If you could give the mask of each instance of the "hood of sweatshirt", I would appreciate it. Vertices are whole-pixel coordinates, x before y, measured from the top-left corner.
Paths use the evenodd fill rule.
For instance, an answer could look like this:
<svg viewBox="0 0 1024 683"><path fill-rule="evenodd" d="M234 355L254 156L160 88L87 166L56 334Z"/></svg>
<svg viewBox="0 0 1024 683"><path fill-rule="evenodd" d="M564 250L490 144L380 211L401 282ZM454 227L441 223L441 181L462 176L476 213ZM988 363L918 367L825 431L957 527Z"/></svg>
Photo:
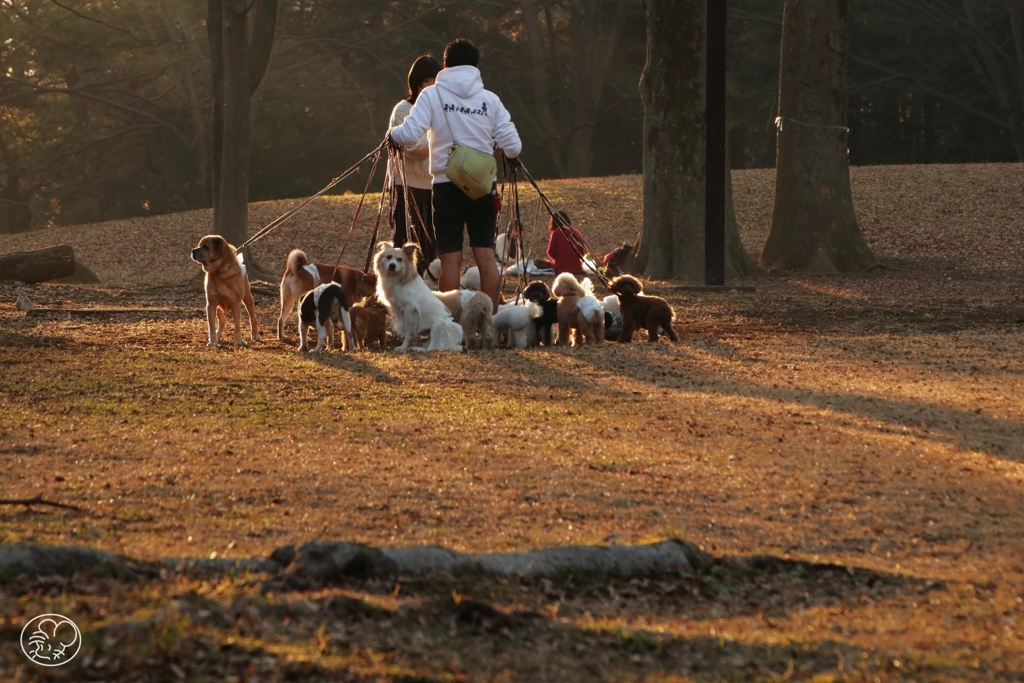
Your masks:
<svg viewBox="0 0 1024 683"><path fill-rule="evenodd" d="M474 66L465 65L445 68L440 71L436 78L436 84L443 89L463 99L474 97L484 89L479 69Z"/></svg>

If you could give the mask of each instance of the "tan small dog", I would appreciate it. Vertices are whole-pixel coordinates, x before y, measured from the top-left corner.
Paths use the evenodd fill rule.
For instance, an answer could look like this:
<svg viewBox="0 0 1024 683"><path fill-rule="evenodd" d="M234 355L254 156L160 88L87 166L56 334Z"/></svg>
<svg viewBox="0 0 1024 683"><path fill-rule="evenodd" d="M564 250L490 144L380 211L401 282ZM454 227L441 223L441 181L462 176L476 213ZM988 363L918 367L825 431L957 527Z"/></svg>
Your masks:
<svg viewBox="0 0 1024 683"><path fill-rule="evenodd" d="M375 343L382 349L386 348L386 314L383 308L367 305L365 300L351 307L350 312L352 319L352 328L356 349L362 349L368 348Z"/></svg>
<svg viewBox="0 0 1024 683"><path fill-rule="evenodd" d="M463 330L463 346L466 350L473 348L492 349L496 344L492 314L493 302L487 293L462 290L462 308L459 322Z"/></svg>
<svg viewBox="0 0 1024 683"><path fill-rule="evenodd" d="M600 344L604 342L604 313L600 303L594 296L589 280L584 281L587 286L581 285L571 273L562 273L556 277L552 287L552 292L558 299L557 313L559 330L557 345L570 345L570 333L572 333L571 345Z"/></svg>
<svg viewBox="0 0 1024 683"><path fill-rule="evenodd" d="M633 276L623 275L611 281L608 289L618 297L622 319L622 329L618 341L628 343L632 341L633 332L638 328L648 329L648 342L657 342L660 330L664 332L672 342L677 342L678 338L672 326L674 313L668 302L659 297L645 295L642 290L643 282Z"/></svg>
<svg viewBox="0 0 1024 683"><path fill-rule="evenodd" d="M198 246L191 251L191 258L201 264L205 273L204 283L208 329L208 347L216 347L226 328L225 310L231 312L235 326L235 345L245 346L242 336L240 322L241 305L245 305L250 321L252 341L261 341L250 285L241 256L221 235L207 235L200 240Z"/></svg>
<svg viewBox="0 0 1024 683"><path fill-rule="evenodd" d="M305 253L298 249L293 249L288 256L280 287L281 308L278 323L277 335L279 340L284 340L284 326L292 310L304 294L320 285L334 281L341 285L349 302L358 301L375 290L376 276L372 272L365 275L359 270L345 266L335 267L323 264L310 263Z"/></svg>
<svg viewBox="0 0 1024 683"><path fill-rule="evenodd" d="M460 293L466 290L457 289L444 292L433 290L434 295L445 305L455 322L460 322L463 308L463 298Z"/></svg>

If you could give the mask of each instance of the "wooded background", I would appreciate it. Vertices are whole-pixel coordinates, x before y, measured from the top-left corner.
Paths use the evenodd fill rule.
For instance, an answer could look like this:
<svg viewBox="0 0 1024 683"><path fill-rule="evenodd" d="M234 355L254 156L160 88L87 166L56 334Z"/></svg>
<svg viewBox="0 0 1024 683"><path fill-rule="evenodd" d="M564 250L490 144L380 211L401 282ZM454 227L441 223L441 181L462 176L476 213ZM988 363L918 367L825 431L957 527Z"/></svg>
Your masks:
<svg viewBox="0 0 1024 683"><path fill-rule="evenodd" d="M351 0L280 0L276 36L269 67L253 98L249 200L308 196L375 146L383 136L392 106L405 95L405 74L416 55L429 52L439 56L449 39L468 36L481 48L484 84L503 98L524 139L523 160L539 178L639 173L642 166L643 110L638 85L645 59L646 24L641 0L520 0L368 3ZM211 206L212 93L206 20L208 4L200 0L0 0L0 233ZM850 43L847 121L851 164L952 163L1024 160L1024 5L1020 0L860 0L848 3ZM782 0L729 0L728 125L732 169L774 166ZM364 175L339 186L339 191L362 189Z"/></svg>

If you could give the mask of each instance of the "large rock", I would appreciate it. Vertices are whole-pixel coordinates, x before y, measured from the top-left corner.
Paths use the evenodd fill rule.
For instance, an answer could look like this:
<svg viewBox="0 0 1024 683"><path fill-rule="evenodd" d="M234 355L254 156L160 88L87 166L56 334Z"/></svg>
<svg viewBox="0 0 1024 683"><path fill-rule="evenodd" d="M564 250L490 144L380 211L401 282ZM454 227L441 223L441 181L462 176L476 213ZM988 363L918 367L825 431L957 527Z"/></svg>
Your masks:
<svg viewBox="0 0 1024 683"><path fill-rule="evenodd" d="M82 547L69 546L55 547L15 544L11 545L0 545L0 581L9 581L19 575L25 575L32 577L58 575L66 576L78 573L116 578L131 578L147 571L148 566L108 552Z"/></svg>
<svg viewBox="0 0 1024 683"><path fill-rule="evenodd" d="M477 572L502 576L532 578L554 577L571 571L626 578L673 572L692 572L710 563L710 557L690 543L672 540L644 546L563 546L518 553L463 554L438 546L399 547L378 549L358 544L318 542L305 544L298 551L289 569L292 575L320 582L333 582L345 577L369 578L399 575L421 575L433 573Z"/></svg>
<svg viewBox="0 0 1024 683"><path fill-rule="evenodd" d="M327 583L334 582L347 577L361 579L393 575L399 572L399 566L379 549L355 543L339 542L309 542L300 547L296 556L289 569L290 573L310 580Z"/></svg>

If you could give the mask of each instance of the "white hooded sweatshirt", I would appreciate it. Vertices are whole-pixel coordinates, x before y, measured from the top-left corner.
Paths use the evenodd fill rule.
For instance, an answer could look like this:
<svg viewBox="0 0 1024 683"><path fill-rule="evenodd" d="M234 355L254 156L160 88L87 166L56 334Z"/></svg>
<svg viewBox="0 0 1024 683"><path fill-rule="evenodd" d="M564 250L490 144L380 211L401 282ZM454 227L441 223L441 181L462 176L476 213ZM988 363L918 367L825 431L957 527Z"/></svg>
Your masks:
<svg viewBox="0 0 1024 683"><path fill-rule="evenodd" d="M430 169L433 184L450 182L445 174L449 150L454 140L482 152L491 153L497 147L509 158L516 158L522 150L521 140L508 112L496 94L484 89L478 67L465 65L445 68L438 74L435 84L422 89L405 122L391 130L392 141L403 146L414 144L427 132L430 152ZM445 112L442 108L442 102L447 112L447 123Z"/></svg>

